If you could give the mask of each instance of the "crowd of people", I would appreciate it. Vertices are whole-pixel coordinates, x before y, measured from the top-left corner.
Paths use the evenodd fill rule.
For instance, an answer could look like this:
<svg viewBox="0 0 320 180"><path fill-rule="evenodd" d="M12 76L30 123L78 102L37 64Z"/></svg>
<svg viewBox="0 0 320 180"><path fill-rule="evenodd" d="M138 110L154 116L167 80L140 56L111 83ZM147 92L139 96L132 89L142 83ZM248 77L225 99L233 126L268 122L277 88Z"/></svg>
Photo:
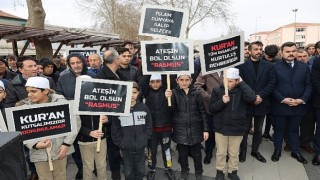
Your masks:
<svg viewBox="0 0 320 180"><path fill-rule="evenodd" d="M120 168L123 163L125 180L141 180L146 176L148 180L154 180L156 176L157 156L158 145L160 145L166 177L170 180L181 179L188 180L189 170L188 155L193 159L196 180L202 180L203 164L210 164L216 147L216 180L223 180L226 174L231 180L238 180L238 163L246 161L248 134L253 134L252 139L251 156L261 163L266 163L267 159L259 152L260 145L263 139L274 142L274 152L270 160L276 162L280 160L284 141L284 151L291 151L291 157L304 164L309 162L300 154L302 149L314 155L312 162L317 167L320 163L320 127L314 125L320 122L320 41L303 48L292 42L286 42L280 47L271 44L263 48L263 44L259 41L244 44L244 63L233 68L227 69L225 74L221 71L202 76L200 68L196 68L194 74L184 74L171 75L170 90L165 76L160 74L143 75L140 50L135 50L134 43L127 41L120 48L106 50L103 55L91 54L86 58L80 54L70 54L65 58L43 58L38 60L30 56L16 57L10 54L4 59L0 58L0 107L5 118L4 109L9 107L74 100L76 78L82 76L90 78L126 81L133 81L130 113L129 117L86 115L75 115L73 120L78 123L78 134L52 139L44 139L38 142L26 144L25 149L26 160L31 174L29 180L66 180L67 157L70 153L78 169L75 179L92 180L95 173L98 180L107 180L107 162L111 171L111 179L121 180ZM177 144L178 162L182 168L179 179L172 168L172 155L171 140ZM46 148L52 148L53 172L49 170ZM100 152L96 152L98 138L102 139ZM195 67L199 67L199 57L194 57ZM204 142L205 157L202 158L202 142ZM100 121L103 122L102 132L98 130ZM149 171L145 172L146 159ZM271 126L274 133L270 134Z"/></svg>

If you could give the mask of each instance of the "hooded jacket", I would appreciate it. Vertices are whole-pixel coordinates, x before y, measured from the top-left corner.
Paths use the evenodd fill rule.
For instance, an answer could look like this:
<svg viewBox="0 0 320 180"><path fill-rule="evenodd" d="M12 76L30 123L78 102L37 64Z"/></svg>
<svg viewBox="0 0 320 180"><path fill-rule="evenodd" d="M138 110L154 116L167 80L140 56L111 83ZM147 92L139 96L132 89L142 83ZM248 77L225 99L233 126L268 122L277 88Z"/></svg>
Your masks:
<svg viewBox="0 0 320 180"><path fill-rule="evenodd" d="M74 71L70 68L69 68L65 73L61 74L57 84L57 94L61 94L62 95L68 100L72 100L74 99L75 91L76 79L77 77ZM83 68L81 74L82 75L88 75L92 77L94 77L94 74L90 72L87 71L87 67L85 57L79 54L70 54L67 58L67 63L69 67L71 67L70 64L70 58L75 57L77 57L82 60Z"/></svg>
<svg viewBox="0 0 320 180"><path fill-rule="evenodd" d="M172 104L171 109L173 116L172 124L173 128L173 141L177 143L177 144L192 145L199 143L203 141L203 132L208 132L208 128L205 109L203 101L200 93L190 85L188 94L186 94L184 90L177 86L176 89L173 89L172 96Z"/></svg>
<svg viewBox="0 0 320 180"><path fill-rule="evenodd" d="M255 92L243 81L233 89L229 90L229 94L230 100L227 104L223 102L222 98L225 92L223 86L216 88L212 91L211 99L210 100L209 109L213 115L214 119L214 131L218 133L222 134L226 136L243 136L247 128L246 115L246 103L252 103L256 98Z"/></svg>
<svg viewBox="0 0 320 180"><path fill-rule="evenodd" d="M57 152L60 147L63 143L69 144L70 146L68 150L68 155L74 152L74 148L72 145L77 135L78 134L73 134L75 135L66 136L52 139L52 148L51 150L52 160L57 160L58 158L58 154ZM33 146L38 142L33 142L31 143L27 143L26 145L30 150L30 161L33 162L37 162L48 161L46 150L47 149L34 149ZM54 102L63 102L67 100L63 97L63 96L55 94L49 94L49 102L47 103ZM16 105L17 106L27 105L32 106L33 103L27 98L18 102ZM77 123L77 131L78 133L81 125L79 116L71 116L73 117L72 121L76 121Z"/></svg>
<svg viewBox="0 0 320 180"><path fill-rule="evenodd" d="M130 108L130 114L128 117L124 116L118 117L119 118L113 117L111 127L111 132L113 143L119 147L120 149L132 152L138 152L144 149L147 145L148 141L151 137L152 131L152 120L150 112L146 105L141 102L137 102L137 104Z"/></svg>
<svg viewBox="0 0 320 180"><path fill-rule="evenodd" d="M52 65L53 67L53 71L52 73L48 75L44 74L46 76L51 77L54 81L56 84L59 78L59 73L57 72L57 68L55 64L49 59L47 59L43 61L42 64L44 70L48 65Z"/></svg>

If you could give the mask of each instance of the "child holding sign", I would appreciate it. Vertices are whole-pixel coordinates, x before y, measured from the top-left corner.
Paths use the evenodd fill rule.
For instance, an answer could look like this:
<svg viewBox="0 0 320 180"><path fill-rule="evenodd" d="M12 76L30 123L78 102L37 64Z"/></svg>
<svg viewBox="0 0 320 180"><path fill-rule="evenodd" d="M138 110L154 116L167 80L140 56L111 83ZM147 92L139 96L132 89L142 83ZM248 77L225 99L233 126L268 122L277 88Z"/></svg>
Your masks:
<svg viewBox="0 0 320 180"><path fill-rule="evenodd" d="M98 131L99 125L99 121L102 121L102 123L106 123L108 120L107 116L102 115L98 116L81 115L81 125L80 132L78 136L78 143L80 148L81 156L83 164L83 180L93 180L93 175L94 165L96 165L97 175L97 180L107 180L106 162L107 146L106 139L106 126L102 126L102 131ZM97 147L98 143L97 142L99 137L102 139L101 144L100 148L101 148L99 152L97 152Z"/></svg>
<svg viewBox="0 0 320 180"><path fill-rule="evenodd" d="M147 105L150 110L152 118L153 124L153 132L150 140L148 144L148 165L150 169L147 175L148 180L155 180L155 175L157 160L156 156L157 154L158 145L160 144L162 149L162 156L165 169L165 174L169 180L174 180L175 178L174 171L171 169L172 165L172 158L170 149L171 141L172 128L171 121L171 114L168 108L168 102L165 96L165 88L162 86L161 79L162 81L161 74L154 74L150 76L143 76L141 83L141 88L144 96L146 100L145 104Z"/></svg>
<svg viewBox="0 0 320 180"><path fill-rule="evenodd" d="M216 167L217 171L216 180L224 180L225 167L226 163L226 156L229 155L228 166L228 177L232 180L240 180L237 174L239 158L238 159L240 144L244 134L246 130L246 116L245 103L251 103L255 101L256 97L255 93L245 82L241 81L239 74L239 70L235 68L229 68L226 73L227 82L228 94L224 94L225 90L223 86L213 89L211 97L209 106L209 110L213 113L214 118L215 138L217 150L216 153Z"/></svg>
<svg viewBox="0 0 320 180"><path fill-rule="evenodd" d="M142 180L145 175L145 155L144 151L147 145L148 141L151 137L152 131L152 120L150 112L146 105L136 100L139 94L139 87L137 83L133 81L133 86L131 100L131 107L129 116L123 116L116 118L112 118L111 122L112 129L111 131L114 144L118 146L121 150L123 154L125 180Z"/></svg>
<svg viewBox="0 0 320 180"><path fill-rule="evenodd" d="M77 135L76 135L62 137L51 139L44 139L34 143L30 143L26 144L30 151L30 160L35 163L37 174L38 172L39 179L65 180L66 180L66 174L67 156L73 152L74 150L72 145ZM49 85L49 80L43 77L30 77L27 81L25 86L29 97L17 103L16 106L27 105L39 104L44 103L57 102L66 101L64 97L61 95L54 94ZM51 158L53 166L53 171L50 171L48 160L47 148L51 148ZM77 126L79 132L80 124L80 120L78 115L77 118Z"/></svg>
<svg viewBox="0 0 320 180"><path fill-rule="evenodd" d="M177 143L179 155L178 161L181 166L181 180L187 180L189 172L188 156L189 152L193 158L196 177L196 180L201 180L203 171L202 164L201 143L203 140L206 141L209 135L208 130L205 107L200 93L196 91L196 89L191 86L192 79L190 74L181 74L177 76L176 81L178 85L175 90L171 90L167 89L165 93L166 97L172 97L172 104L171 109L173 113L173 118L172 122L173 130L173 141Z"/></svg>

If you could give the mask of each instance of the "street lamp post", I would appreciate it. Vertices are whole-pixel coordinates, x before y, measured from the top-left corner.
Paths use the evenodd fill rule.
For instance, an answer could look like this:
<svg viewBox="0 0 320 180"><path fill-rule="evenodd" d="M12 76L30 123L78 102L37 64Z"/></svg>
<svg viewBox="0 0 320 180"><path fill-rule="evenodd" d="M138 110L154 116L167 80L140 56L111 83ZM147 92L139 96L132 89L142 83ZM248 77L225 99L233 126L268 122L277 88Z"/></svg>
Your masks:
<svg viewBox="0 0 320 180"><path fill-rule="evenodd" d="M294 42L296 42L296 14L298 10L299 9L294 9L291 11L293 11L295 15L294 20Z"/></svg>

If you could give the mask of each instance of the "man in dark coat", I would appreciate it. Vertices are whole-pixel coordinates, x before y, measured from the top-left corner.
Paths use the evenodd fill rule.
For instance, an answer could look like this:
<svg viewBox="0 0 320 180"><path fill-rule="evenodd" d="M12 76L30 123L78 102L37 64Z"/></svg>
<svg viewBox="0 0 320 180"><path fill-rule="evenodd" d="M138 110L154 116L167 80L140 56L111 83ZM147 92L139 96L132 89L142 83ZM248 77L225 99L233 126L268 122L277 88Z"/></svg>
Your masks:
<svg viewBox="0 0 320 180"><path fill-rule="evenodd" d="M276 79L275 77L273 65L270 63L261 59L262 53L262 49L263 45L260 41L251 42L248 48L250 56L248 60L243 64L239 66L240 75L244 82L245 82L254 90L256 94L256 98L255 102L250 104L246 104L246 110L247 130L241 144L239 159L240 162L244 162L246 159L247 143L248 135L252 119L254 119L254 131L252 143L252 148L251 155L261 162L265 163L266 159L258 152L262 137L262 128L264 120L266 114L270 112L270 94L272 93Z"/></svg>
<svg viewBox="0 0 320 180"><path fill-rule="evenodd" d="M120 65L119 54L114 50L109 50L104 53L103 58L103 66L102 68L95 77L95 78L99 79L118 80L127 80L117 71ZM107 126L107 130L108 136L107 140L108 148L108 157L110 168L112 174L111 176L113 180L121 180L120 167L121 158L120 154L120 150L113 142L111 136L111 127L112 119L115 117L109 116L108 117L110 122Z"/></svg>
<svg viewBox="0 0 320 180"><path fill-rule="evenodd" d="M6 104L10 107L14 106L16 102L17 102L23 99L27 98L27 92L25 86L26 81L29 77L40 76L44 76L42 75L38 75L37 72L36 61L33 57L29 56L22 56L18 58L18 66L20 73L13 78L8 85L8 86L6 90L7 94L6 99ZM47 77L50 83L50 88L54 90L56 89L56 85L52 79L53 78Z"/></svg>
<svg viewBox="0 0 320 180"><path fill-rule="evenodd" d="M315 151L315 155L312 161L313 164L317 166L320 165L320 57L316 57L318 58L315 58L312 68L311 75L311 80L314 92L314 94L313 105L316 118L316 122L317 124L315 133L313 141L313 143Z"/></svg>
<svg viewBox="0 0 320 180"><path fill-rule="evenodd" d="M69 67L69 71L68 71L59 77L57 84L57 94L61 94L62 95L68 100L73 100L74 98L75 92L76 78L81 75L88 75L92 77L95 75L87 71L88 69L87 70L86 60L84 56L80 54L69 54L67 58L67 64ZM78 136L76 140L75 140L73 146L74 144L75 151L72 155L73 159L77 165L78 171L75 178L82 179L83 169L83 165L80 152L78 141Z"/></svg>
<svg viewBox="0 0 320 180"><path fill-rule="evenodd" d="M118 51L120 64L119 68L117 71L125 76L128 81L134 81L138 83L139 84L142 77L141 73L138 69L138 68L130 64L130 60L132 56L132 54L130 54L130 52L128 48L120 48Z"/></svg>
<svg viewBox="0 0 320 180"><path fill-rule="evenodd" d="M292 149L291 156L301 163L305 164L307 162L304 157L300 154L299 139L299 126L303 117L306 112L306 104L311 94L312 89L310 81L310 71L308 65L295 60L296 52L296 44L292 42L286 42L281 47L282 59L276 63L274 67L277 80L274 88L273 95L272 113L275 119L275 125L274 142L275 150L271 158L275 162L279 161L281 154L282 143L285 131L287 130L289 143Z"/></svg>

